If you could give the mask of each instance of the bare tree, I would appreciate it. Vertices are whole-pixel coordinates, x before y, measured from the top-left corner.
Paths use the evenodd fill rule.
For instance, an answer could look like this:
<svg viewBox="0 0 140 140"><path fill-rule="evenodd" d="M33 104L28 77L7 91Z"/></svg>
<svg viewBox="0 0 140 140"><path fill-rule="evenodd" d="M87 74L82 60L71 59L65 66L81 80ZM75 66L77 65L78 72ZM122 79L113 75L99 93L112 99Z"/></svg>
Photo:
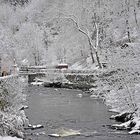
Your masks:
<svg viewBox="0 0 140 140"><path fill-rule="evenodd" d="M135 24L136 22L137 29L139 29L139 26L137 17L136 4L135 0L133 0L133 9L135 20Z"/></svg>
<svg viewBox="0 0 140 140"><path fill-rule="evenodd" d="M67 15L69 16L59 17L57 18L60 19L66 19L70 20L74 23L76 27L79 32L86 36L87 39L89 44L90 54L92 61L92 63L95 63L94 53L95 51L96 58L99 68L103 68L102 67L98 53L99 41L99 26L97 22L94 22L94 24L96 32L96 42L94 46L93 41L89 31L86 27L85 28L84 26L85 30L81 28L77 17L73 15Z"/></svg>
<svg viewBox="0 0 140 140"><path fill-rule="evenodd" d="M77 21L78 18L73 15L68 15L70 16L63 17L60 19L68 19L72 21L76 26L79 32L80 32L86 36L89 44L90 53L92 61L92 63L95 63L95 60L93 54L93 50L95 50L95 48L92 42L91 36L90 35L88 29L87 30L86 28L87 32L82 29L79 24L78 19Z"/></svg>
<svg viewBox="0 0 140 140"><path fill-rule="evenodd" d="M127 33L128 41L131 42L130 30L129 19L130 5L130 0L125 0L125 4L126 10L125 8L126 14L125 12L126 16L125 19L126 17L126 27Z"/></svg>

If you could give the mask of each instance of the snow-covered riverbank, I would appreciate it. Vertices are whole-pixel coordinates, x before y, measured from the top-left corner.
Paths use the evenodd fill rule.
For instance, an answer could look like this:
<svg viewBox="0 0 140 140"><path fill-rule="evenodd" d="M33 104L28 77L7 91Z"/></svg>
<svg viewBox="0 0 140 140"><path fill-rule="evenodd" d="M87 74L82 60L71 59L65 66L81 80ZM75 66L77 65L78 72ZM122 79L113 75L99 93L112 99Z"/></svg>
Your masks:
<svg viewBox="0 0 140 140"><path fill-rule="evenodd" d="M27 124L28 123L28 119L26 118L25 113L23 109L20 109L24 106L22 104L25 102L26 98L26 97L22 92L25 85L24 81L25 80L17 76L8 76L4 78L1 78L0 89L0 126L1 124L0 131L0 135L3 136L15 136L23 138L24 137L23 130L23 126ZM7 137L3 138L6 139L6 138Z"/></svg>
<svg viewBox="0 0 140 140"><path fill-rule="evenodd" d="M3 137L0 136L0 140L22 140L22 139L15 137L11 137L9 136L5 137L7 136Z"/></svg>

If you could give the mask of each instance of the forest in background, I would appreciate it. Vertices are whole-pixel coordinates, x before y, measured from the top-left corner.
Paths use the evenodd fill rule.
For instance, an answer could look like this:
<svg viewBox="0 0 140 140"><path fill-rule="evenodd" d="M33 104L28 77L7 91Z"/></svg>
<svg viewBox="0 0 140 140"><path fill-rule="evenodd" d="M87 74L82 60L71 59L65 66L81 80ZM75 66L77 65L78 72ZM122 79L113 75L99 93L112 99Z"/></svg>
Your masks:
<svg viewBox="0 0 140 140"><path fill-rule="evenodd" d="M58 0L31 0L33 1L25 0L1 0L0 9L0 46L1 52L6 52L1 54L4 61L6 60L8 65L9 65L8 61L12 61L16 60L16 63L20 65L25 62L29 65L47 65L61 63L67 63L71 65L81 60L88 66L95 62L97 66L97 64L102 67L101 63L109 63L110 66L118 57L115 53L116 49L122 49L121 47L126 43L139 42L139 24L140 18L139 14L140 10L140 0L121 0L117 1L109 0ZM112 54L115 60L112 60Z"/></svg>

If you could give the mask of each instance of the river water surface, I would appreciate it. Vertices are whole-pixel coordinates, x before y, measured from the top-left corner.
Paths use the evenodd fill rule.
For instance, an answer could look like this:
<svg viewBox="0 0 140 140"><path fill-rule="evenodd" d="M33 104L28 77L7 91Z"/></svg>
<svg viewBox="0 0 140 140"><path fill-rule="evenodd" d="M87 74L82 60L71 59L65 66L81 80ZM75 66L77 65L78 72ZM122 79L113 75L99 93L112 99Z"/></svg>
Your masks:
<svg viewBox="0 0 140 140"><path fill-rule="evenodd" d="M29 86L26 91L27 97L27 103L29 107L29 108L26 112L31 124L41 124L45 127L43 129L33 130L29 130L28 133L40 132L44 131L47 135L43 135L35 136L37 135L28 136L27 139L38 140L56 140L54 139L62 140L60 139L67 140L140 140L140 136L136 135L128 135L127 132L123 131L118 131L110 129L108 126L114 123L116 123L115 122L109 119L112 114L113 113L108 112L108 110L101 100L98 100L92 99L88 96L84 94L85 95L81 98L77 95L79 94L83 94L83 92L79 90L58 89L50 88L39 87L33 86ZM60 128L65 128L77 130L81 130L79 131L82 133L87 135L78 136L74 136L62 138L53 138L48 136L48 134L53 133Z"/></svg>

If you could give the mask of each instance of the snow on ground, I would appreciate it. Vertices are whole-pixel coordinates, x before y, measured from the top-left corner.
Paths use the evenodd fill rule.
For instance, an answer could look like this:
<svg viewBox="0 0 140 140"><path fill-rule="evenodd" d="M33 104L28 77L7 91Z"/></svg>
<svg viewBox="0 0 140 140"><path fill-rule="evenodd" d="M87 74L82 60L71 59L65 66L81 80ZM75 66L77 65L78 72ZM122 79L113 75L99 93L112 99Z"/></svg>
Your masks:
<svg viewBox="0 0 140 140"><path fill-rule="evenodd" d="M31 82L31 85L38 86L44 85L42 84L45 82L41 82L35 81L36 82Z"/></svg>
<svg viewBox="0 0 140 140"><path fill-rule="evenodd" d="M0 136L0 140L24 140L19 138L7 136L4 137Z"/></svg>
<svg viewBox="0 0 140 140"><path fill-rule="evenodd" d="M134 112L133 117L129 120L121 124L116 124L112 126L118 129L126 129L131 128L131 132L130 130L129 134L140 134L140 94L139 96L140 90L140 76L139 78L140 70L140 47L140 43L126 43L128 44L127 48L123 48L122 52L120 54L124 57L120 59L123 60L119 63L126 72L122 72L121 75L122 79L119 84L117 82L115 83L119 85L119 88L114 88L110 89L110 92L106 93L105 97L106 99L106 103L111 109L111 111L113 111L117 112L121 114L123 112L130 112L130 113ZM122 64L124 63L125 65ZM117 79L118 80L119 76Z"/></svg>
<svg viewBox="0 0 140 140"><path fill-rule="evenodd" d="M127 69L126 72L119 73L121 74L115 76L119 76L116 80L120 77L123 80L119 81L122 83L117 82L115 83L117 87L117 83L120 87L120 89L110 88L111 91L107 94L106 95L106 101L107 105L111 106L111 107L119 112L126 110L130 111L132 106L131 107L132 101L136 104L139 109L137 110L140 110L140 102L139 104L140 98L139 94L140 92L140 80L139 76L140 70L140 50L139 43L128 43L129 46L123 50L122 49L123 60L121 57L122 62L119 64L123 67L120 68ZM123 65L124 62L127 65ZM123 88L121 90L121 86L125 88ZM140 111L138 114L140 115Z"/></svg>
<svg viewBox="0 0 140 140"><path fill-rule="evenodd" d="M93 70L97 69L96 65L92 63L92 61L90 57L86 58L88 59L83 59L78 61L69 67L69 69L74 70Z"/></svg>

